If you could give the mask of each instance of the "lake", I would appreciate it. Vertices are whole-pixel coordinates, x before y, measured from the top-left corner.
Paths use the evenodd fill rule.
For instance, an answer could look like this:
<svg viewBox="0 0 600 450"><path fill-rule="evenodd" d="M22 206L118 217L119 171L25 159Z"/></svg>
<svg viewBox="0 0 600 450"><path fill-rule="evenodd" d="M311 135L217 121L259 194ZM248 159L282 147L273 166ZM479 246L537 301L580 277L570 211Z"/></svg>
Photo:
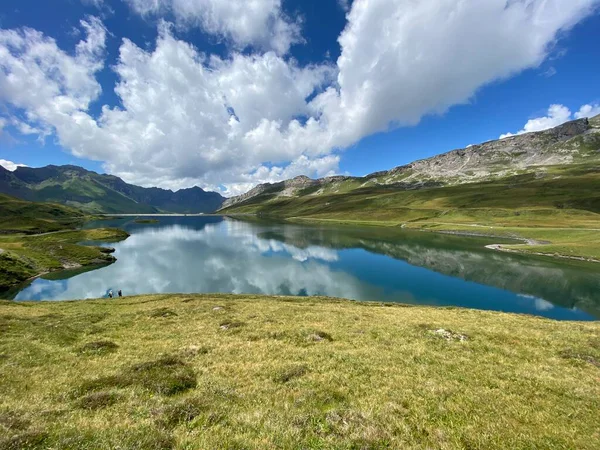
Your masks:
<svg viewBox="0 0 600 450"><path fill-rule="evenodd" d="M37 278L15 296L16 300L61 300L104 297L108 290L122 290L124 294L220 292L311 296L316 295L424 305L453 306L532 314L562 320L597 320L600 316L600 265L502 253L484 248L486 244L499 243L498 239L463 237L376 227L308 226L255 220L249 221L212 216L208 217L161 217L157 224L138 224L131 218L105 220L87 225L91 227L120 226L132 235L126 241L108 245L115 248L116 263L87 272L51 274L50 279Z"/></svg>

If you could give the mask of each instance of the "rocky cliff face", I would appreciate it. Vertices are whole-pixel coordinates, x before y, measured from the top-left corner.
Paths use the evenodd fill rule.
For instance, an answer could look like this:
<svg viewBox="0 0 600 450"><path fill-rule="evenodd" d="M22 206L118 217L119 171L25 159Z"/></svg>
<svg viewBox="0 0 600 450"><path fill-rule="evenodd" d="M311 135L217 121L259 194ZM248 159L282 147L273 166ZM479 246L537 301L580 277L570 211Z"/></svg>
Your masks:
<svg viewBox="0 0 600 450"><path fill-rule="evenodd" d="M329 194L344 192L363 187L392 186L403 189L415 189L420 187L458 184L474 182L530 172L543 172L550 166L600 160L600 115L592 119L581 119L566 123L550 130L519 135L451 151L431 158L421 160L386 171L377 172L363 177L352 177L336 176L313 180L304 176L277 183L259 185L242 195L228 199L223 203L223 208L263 198Z"/></svg>
<svg viewBox="0 0 600 450"><path fill-rule="evenodd" d="M593 140L600 141L600 130L594 130L587 119L580 119L546 131L525 134L488 142L463 149L454 150L447 153L399 167L370 178L377 184L390 184L398 182L425 181L429 180L452 184L510 175L538 166L548 166L571 163L579 159L584 159L589 157L587 144L593 144ZM596 142L595 151L600 142Z"/></svg>

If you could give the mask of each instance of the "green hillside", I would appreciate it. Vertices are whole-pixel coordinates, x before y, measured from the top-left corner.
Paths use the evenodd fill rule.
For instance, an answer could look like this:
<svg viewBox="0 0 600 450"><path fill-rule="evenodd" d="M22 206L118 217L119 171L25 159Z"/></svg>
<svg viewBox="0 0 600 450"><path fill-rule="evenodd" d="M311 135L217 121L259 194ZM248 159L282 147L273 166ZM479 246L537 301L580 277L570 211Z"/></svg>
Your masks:
<svg viewBox="0 0 600 450"><path fill-rule="evenodd" d="M281 197L267 193L221 211L226 214L253 214L291 219L320 220L398 226L444 231L457 231L476 234L487 234L550 241L566 248L545 248L546 253L563 253L589 258L600 259L600 242L598 231L600 227L600 168L592 163L548 168L543 175L532 173L497 180L443 187L433 187L405 190L385 186L361 188L342 193L315 196ZM557 228L574 229L558 231L551 237L546 234ZM536 247L535 252L545 249Z"/></svg>
<svg viewBox="0 0 600 450"><path fill-rule="evenodd" d="M223 213L254 213L262 215L275 215L285 217L305 217L403 223L420 223L439 220L455 223L471 223L481 221L503 225L549 225L548 220L561 220L571 223L576 222L582 226L596 224L600 216L600 169L597 165L583 165L550 167L543 175L531 173L497 180L443 187L429 187L418 189L404 190L386 186L359 188L344 193L314 196L280 197L267 193L229 208L222 209Z"/></svg>
<svg viewBox="0 0 600 450"><path fill-rule="evenodd" d="M600 123L599 117L577 120L546 131L526 134L453 151L391 170L362 177L331 177L318 180L300 177L280 183L260 185L243 195L227 200L221 212L225 214L255 214L260 216L302 220L355 223L395 226L465 234L486 235L516 238L523 242L517 245L496 247L504 251L520 251L596 260L600 260Z"/></svg>
<svg viewBox="0 0 600 450"><path fill-rule="evenodd" d="M113 242L124 239L129 235L125 231L114 229L74 230L86 221L86 216L79 210L56 204L28 202L0 194L0 295L37 275L68 269L81 269L114 262L115 258L110 254L111 250L96 246L84 246L78 244L83 241L108 241Z"/></svg>
<svg viewBox="0 0 600 450"><path fill-rule="evenodd" d="M103 175L75 166L48 166L40 168L19 167L13 173L0 166L0 192L23 199L39 202L55 202L78 208L89 213L156 213L160 212L187 213L213 212L221 206L224 198L213 192L206 192L196 187L175 192L157 188L145 188L129 184L117 177L109 175Z"/></svg>
<svg viewBox="0 0 600 450"><path fill-rule="evenodd" d="M72 228L83 223L85 216L82 212L77 209L57 204L37 203L22 200L12 197L6 195L0 194L0 233L11 233L16 232L20 233L33 234L55 231Z"/></svg>

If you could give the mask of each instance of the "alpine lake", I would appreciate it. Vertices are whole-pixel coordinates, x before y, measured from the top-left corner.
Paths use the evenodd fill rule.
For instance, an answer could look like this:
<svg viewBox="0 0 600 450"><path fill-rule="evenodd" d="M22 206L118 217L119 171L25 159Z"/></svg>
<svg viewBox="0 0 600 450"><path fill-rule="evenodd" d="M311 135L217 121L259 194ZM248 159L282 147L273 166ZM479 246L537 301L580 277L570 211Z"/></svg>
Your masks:
<svg viewBox="0 0 600 450"><path fill-rule="evenodd" d="M362 300L438 306L449 306L522 313L562 320L600 320L600 264L499 252L485 248L487 244L504 243L498 239L458 236L402 230L395 228L316 225L304 225L255 219L243 219L213 216L161 217L155 223L138 223L133 216L90 223L86 227L120 227L132 235L122 242L100 244L114 247L117 261L113 264L91 270L53 273L34 280L14 295L14 300L67 300L106 297L109 290L127 295L158 293L232 293L311 296L316 295Z"/></svg>

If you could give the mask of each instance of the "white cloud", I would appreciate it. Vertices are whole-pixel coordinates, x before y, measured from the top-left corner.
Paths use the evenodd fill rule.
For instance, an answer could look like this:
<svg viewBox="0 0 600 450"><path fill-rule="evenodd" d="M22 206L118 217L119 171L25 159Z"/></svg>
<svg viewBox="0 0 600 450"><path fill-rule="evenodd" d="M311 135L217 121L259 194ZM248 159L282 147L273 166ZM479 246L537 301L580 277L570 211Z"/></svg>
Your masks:
<svg viewBox="0 0 600 450"><path fill-rule="evenodd" d="M302 41L299 20L293 21L284 14L281 7L281 0L160 0L125 0L130 6L132 10L143 16L161 16L171 12L175 17L178 25L185 27L199 27L208 33L226 38L233 43L235 47L242 48L251 45L264 49L270 49L275 51L279 54L286 54L291 45Z"/></svg>
<svg viewBox="0 0 600 450"><path fill-rule="evenodd" d="M63 122L70 122L89 107L90 102L97 98L101 91L101 87L94 77L95 73L103 67L102 59L105 37L105 30L101 22L95 18L80 21L88 37L78 43L73 57L57 47L56 42L37 31L27 28L20 30L0 30L0 100L24 111L28 124L21 120L13 118L10 121L22 130L34 128L36 123L46 124L56 127Z"/></svg>
<svg viewBox="0 0 600 450"><path fill-rule="evenodd" d="M105 5L104 0L81 0L84 5L89 6L93 6L100 9L101 8Z"/></svg>
<svg viewBox="0 0 600 450"><path fill-rule="evenodd" d="M514 134L509 132L500 136L500 139L502 139L531 132L542 131L553 128L574 119L588 118L600 114L600 105L591 105L587 104L582 106L579 111L574 114L572 114L569 108L563 105L557 104L553 104L549 108L546 116L536 118L528 120L523 129Z"/></svg>
<svg viewBox="0 0 600 450"><path fill-rule="evenodd" d="M444 113L451 105L468 102L480 87L495 80L506 78L543 62L560 32L565 31L590 12L598 0L577 0L566 2L555 0L480 0L415 2L411 0L355 0L347 17L349 22L339 39L342 51L336 66L326 64L301 67L293 60L271 52L250 55L234 52L226 59L199 53L194 47L174 37L166 23L162 23L155 48L148 52L126 39L121 44L119 61L113 68L120 80L115 88L122 107L105 106L97 119L89 114L89 105L101 92L94 75L103 65L105 30L96 18L82 23L88 37L78 45L74 57L59 48L54 41L31 29L0 31L0 100L22 111L31 127L53 130L61 144L77 156L105 161L105 169L133 183L174 188L197 185L231 194L242 192L260 182L272 182L300 174L324 176L338 171L339 150L348 147L369 134L419 122L424 115ZM137 1L134 7L147 14L162 14L162 8L183 8L183 0ZM220 19L235 16L218 8L214 20L234 41L238 32ZM255 18L240 10L237 15L256 24L272 13ZM189 1L186 7L200 10L213 2ZM253 27L239 40L240 44L255 38ZM280 1L273 2L269 11L280 11ZM261 0L256 3L261 12L265 3Z"/></svg>
<svg viewBox="0 0 600 450"><path fill-rule="evenodd" d="M553 104L549 107L547 116L533 119L530 119L525 125L523 129L520 133L526 133L546 130L555 127L564 123L571 119L571 113L569 109L562 105Z"/></svg>
<svg viewBox="0 0 600 450"><path fill-rule="evenodd" d="M551 66L545 71L541 74L543 76L549 78L554 76L557 72L556 68L553 66Z"/></svg>
<svg viewBox="0 0 600 450"><path fill-rule="evenodd" d="M351 4L351 0L337 0L338 2L338 4L343 11L347 12L350 10Z"/></svg>
<svg viewBox="0 0 600 450"><path fill-rule="evenodd" d="M576 112L574 116L576 119L587 118L596 117L594 116L600 115L600 104L595 104L593 105L587 104L582 106L578 112Z"/></svg>
<svg viewBox="0 0 600 450"><path fill-rule="evenodd" d="M0 166L2 166L6 169L10 171L13 171L17 169L17 167L27 167L26 165L18 163L14 163L14 162L3 159L0 159Z"/></svg>

